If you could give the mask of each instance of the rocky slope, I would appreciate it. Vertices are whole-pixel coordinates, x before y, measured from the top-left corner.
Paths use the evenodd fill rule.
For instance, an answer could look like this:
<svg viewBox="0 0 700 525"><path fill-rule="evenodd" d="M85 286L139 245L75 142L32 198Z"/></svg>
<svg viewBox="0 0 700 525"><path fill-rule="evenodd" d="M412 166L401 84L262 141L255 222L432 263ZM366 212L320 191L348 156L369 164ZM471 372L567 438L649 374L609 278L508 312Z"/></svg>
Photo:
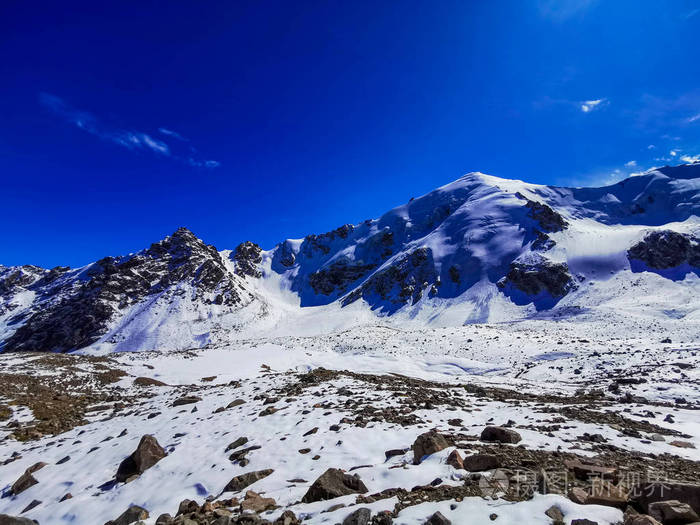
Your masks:
<svg viewBox="0 0 700 525"><path fill-rule="evenodd" d="M363 323L412 321L439 326L548 316L560 318L592 311L603 317L620 308L649 316L683 316L689 320L700 319L700 164L657 169L604 188L565 188L536 185L473 173L390 211L377 219L344 226L327 233L282 242L269 251L252 242L241 243L235 250L219 252L184 229L136 254L105 258L83 268L0 267L0 348L4 351L136 350L202 347L273 330L293 334L304 328L316 333Z"/></svg>

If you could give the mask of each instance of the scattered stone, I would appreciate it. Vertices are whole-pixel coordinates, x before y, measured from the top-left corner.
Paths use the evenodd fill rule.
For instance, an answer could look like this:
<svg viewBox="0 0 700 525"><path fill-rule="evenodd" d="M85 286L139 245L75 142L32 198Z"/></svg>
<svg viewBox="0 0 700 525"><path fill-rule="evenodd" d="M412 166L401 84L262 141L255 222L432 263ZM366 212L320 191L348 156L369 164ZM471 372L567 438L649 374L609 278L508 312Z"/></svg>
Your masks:
<svg viewBox="0 0 700 525"><path fill-rule="evenodd" d="M129 525L138 521L146 519L150 516L147 510L139 506L134 505L130 507L116 519L108 522L104 525Z"/></svg>
<svg viewBox="0 0 700 525"><path fill-rule="evenodd" d="M398 456L405 454L408 450L409 449L393 449L385 451L385 456L386 460L390 459L391 457Z"/></svg>
<svg viewBox="0 0 700 525"><path fill-rule="evenodd" d="M598 525L598 522L596 522L586 519L575 519L571 521L571 525Z"/></svg>
<svg viewBox="0 0 700 525"><path fill-rule="evenodd" d="M136 386L141 386L145 387L154 386L167 386L166 384L158 380L152 378L144 377L138 377L134 379L133 384Z"/></svg>
<svg viewBox="0 0 700 525"><path fill-rule="evenodd" d="M309 503L323 500L327 500L350 494L363 494L367 492L367 488L359 477L347 474L340 469L332 468L328 468L312 485L302 499L302 503Z"/></svg>
<svg viewBox="0 0 700 525"><path fill-rule="evenodd" d="M269 406L263 410L258 415L262 417L266 416L271 415L278 411L278 409L273 406Z"/></svg>
<svg viewBox="0 0 700 525"><path fill-rule="evenodd" d="M202 400L202 398L197 396L184 396L175 400L172 405L174 407L190 404L193 404L198 402Z"/></svg>
<svg viewBox="0 0 700 525"><path fill-rule="evenodd" d="M449 444L444 436L433 430L417 436L412 448L413 449L414 457L413 464L419 464L425 456L430 455L446 448L450 445Z"/></svg>
<svg viewBox="0 0 700 525"><path fill-rule="evenodd" d="M245 497L240 506L242 511L250 511L258 513L276 507L276 501L272 498L266 498L261 496L253 491L250 490L246 492Z"/></svg>
<svg viewBox="0 0 700 525"><path fill-rule="evenodd" d="M431 515L425 523L425 525L451 525L451 521L444 516L443 514L438 511Z"/></svg>
<svg viewBox="0 0 700 525"><path fill-rule="evenodd" d="M661 501L674 500L688 504L696 513L700 513L700 485L684 483L678 483L667 481L662 482L647 482L636 485L631 491L631 494L629 499L630 503L643 512L649 514L649 506L653 503Z"/></svg>
<svg viewBox="0 0 700 525"><path fill-rule="evenodd" d="M486 454L473 454L473 455L465 457L463 463L465 469L470 472L480 472L495 469L501 466L500 462L497 456Z"/></svg>
<svg viewBox="0 0 700 525"><path fill-rule="evenodd" d="M564 515L561 510L558 506L555 505L550 507L546 512L545 510L545 515L552 519L554 525L562 525L564 522Z"/></svg>
<svg viewBox="0 0 700 525"><path fill-rule="evenodd" d="M315 427L303 434L303 438L304 437L314 434L318 431L318 427Z"/></svg>
<svg viewBox="0 0 700 525"><path fill-rule="evenodd" d="M239 437L234 441L227 446L225 450L227 452L234 449L238 448L243 445L244 445L248 442L248 438L246 437Z"/></svg>
<svg viewBox="0 0 700 525"><path fill-rule="evenodd" d="M588 494L585 489L579 487L575 487L570 490L568 494L568 498L573 502L581 505L585 504L588 498Z"/></svg>
<svg viewBox="0 0 700 525"><path fill-rule="evenodd" d="M119 482L125 482L131 477L142 474L146 470L150 468L162 459L167 455L165 451L159 444L154 436L150 435L144 435L141 439L135 451L120 464L116 474L116 480Z"/></svg>
<svg viewBox="0 0 700 525"><path fill-rule="evenodd" d="M226 407L228 409L233 408L237 406L239 406L245 403L246 402L242 399L236 399L228 404Z"/></svg>
<svg viewBox="0 0 700 525"><path fill-rule="evenodd" d="M520 442L522 438L519 433L514 430L502 427L492 426L487 426L482 432L480 437L481 441L490 442L508 443L513 444Z"/></svg>
<svg viewBox="0 0 700 525"><path fill-rule="evenodd" d="M63 464L67 462L71 459L70 456L66 456L55 463L58 465L59 465Z"/></svg>
<svg viewBox="0 0 700 525"><path fill-rule="evenodd" d="M43 502L39 500L34 499L36 500L33 500L22 510L20 514L23 514L35 508L40 505Z"/></svg>
<svg viewBox="0 0 700 525"><path fill-rule="evenodd" d="M366 508L359 508L350 514L343 520L342 525L369 525L371 517L371 513L370 509Z"/></svg>
<svg viewBox="0 0 700 525"><path fill-rule="evenodd" d="M579 460L565 460L564 464L569 470L573 470L575 476L579 479L585 481L594 478L601 478L617 482L618 476L618 471L617 467L603 466L590 463L584 463Z"/></svg>
<svg viewBox="0 0 700 525"><path fill-rule="evenodd" d="M668 500L651 503L649 505L649 515L665 524L685 524L700 521L700 517L687 503L683 503L677 500Z"/></svg>
<svg viewBox="0 0 700 525"><path fill-rule="evenodd" d="M679 448L695 449L696 448L694 444L689 442L683 441L675 440L670 442L669 441L669 445Z"/></svg>
<svg viewBox="0 0 700 525"><path fill-rule="evenodd" d="M451 452L446 461L447 464L458 470L464 470L463 459L459 453L456 449Z"/></svg>
<svg viewBox="0 0 700 525"><path fill-rule="evenodd" d="M38 525L38 522L27 518L10 516L5 514L0 514L0 525Z"/></svg>
<svg viewBox="0 0 700 525"><path fill-rule="evenodd" d="M230 481L223 490L223 492L237 492L268 476L274 472L273 468L263 470L244 473L233 478Z"/></svg>
<svg viewBox="0 0 700 525"><path fill-rule="evenodd" d="M624 525L663 525L652 517L645 514L635 514L637 515L630 514L625 517Z"/></svg>
<svg viewBox="0 0 700 525"><path fill-rule="evenodd" d="M66 500L74 498L73 497L71 493L67 493L58 501L61 502L66 501Z"/></svg>
<svg viewBox="0 0 700 525"><path fill-rule="evenodd" d="M27 470L17 479L11 487L10 491L13 495L17 495L23 492L29 488L37 484L38 480Z"/></svg>

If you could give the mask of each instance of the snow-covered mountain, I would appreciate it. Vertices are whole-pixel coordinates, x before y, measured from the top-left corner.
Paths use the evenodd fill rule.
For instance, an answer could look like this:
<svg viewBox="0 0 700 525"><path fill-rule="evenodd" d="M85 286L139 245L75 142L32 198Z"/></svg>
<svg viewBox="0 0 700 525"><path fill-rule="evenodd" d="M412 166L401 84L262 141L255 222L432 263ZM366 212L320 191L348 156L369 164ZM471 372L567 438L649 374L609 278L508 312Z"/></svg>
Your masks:
<svg viewBox="0 0 700 525"><path fill-rule="evenodd" d="M538 185L473 173L394 209L375 220L344 226L324 234L283 241L267 252L249 241L232 250L217 251L183 228L145 250L126 256L105 258L82 268L0 267L0 348L5 351L32 350L36 351L178 349L200 347L258 334L313 333L368 323L409 322L437 326L504 321L536 317L607 316L621 312L642 317L667 316L699 321L700 313L700 163L656 169L603 188L567 188Z"/></svg>

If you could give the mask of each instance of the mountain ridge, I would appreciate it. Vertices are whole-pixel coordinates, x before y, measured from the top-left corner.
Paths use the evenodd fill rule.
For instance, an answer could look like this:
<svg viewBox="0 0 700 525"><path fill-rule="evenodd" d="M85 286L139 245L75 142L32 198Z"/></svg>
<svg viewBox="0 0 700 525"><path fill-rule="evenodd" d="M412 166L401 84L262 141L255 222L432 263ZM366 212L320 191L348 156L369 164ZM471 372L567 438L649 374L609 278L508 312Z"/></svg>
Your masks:
<svg viewBox="0 0 700 525"><path fill-rule="evenodd" d="M343 319L340 325L392 318L444 322L446 311L461 324L531 316L559 308L560 313L596 305L602 289L618 278L623 289L634 276L642 276L649 287L670 287L691 295L698 290L698 266L700 257L700 164L659 168L602 188L569 188L532 184L473 172L389 211L378 218L297 239L286 239L267 251L248 240L232 250L217 250L184 228L143 250L126 256L106 257L81 268L0 267L0 350L70 351L75 349L130 350L200 347L254 330L293 324L307 310L321 314L324 308ZM696 316L695 302L691 302L690 316Z"/></svg>

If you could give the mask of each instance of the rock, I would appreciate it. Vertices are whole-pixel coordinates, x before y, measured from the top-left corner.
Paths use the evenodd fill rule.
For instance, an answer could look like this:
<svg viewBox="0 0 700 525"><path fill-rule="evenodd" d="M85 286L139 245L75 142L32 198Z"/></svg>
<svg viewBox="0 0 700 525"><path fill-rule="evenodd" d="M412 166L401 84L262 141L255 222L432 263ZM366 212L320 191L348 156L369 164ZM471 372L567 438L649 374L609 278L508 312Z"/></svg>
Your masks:
<svg viewBox="0 0 700 525"><path fill-rule="evenodd" d="M133 385L138 386L142 386L146 387L151 386L167 386L166 384L158 380L152 378L144 377L138 377L133 380Z"/></svg>
<svg viewBox="0 0 700 525"><path fill-rule="evenodd" d="M358 477L347 474L340 469L330 468L314 482L302 499L302 503L309 503L323 500L327 500L350 494L362 494L367 492L367 489L363 482Z"/></svg>
<svg viewBox="0 0 700 525"><path fill-rule="evenodd" d="M116 519L108 522L104 525L129 525L138 521L146 519L150 516L147 510L141 507L135 505L130 507Z"/></svg>
<svg viewBox="0 0 700 525"><path fill-rule="evenodd" d="M294 513L290 510L286 510L274 521L274 525L298 525L301 523Z"/></svg>
<svg viewBox="0 0 700 525"><path fill-rule="evenodd" d="M69 499L72 499L73 497L71 493L66 493L64 496L63 495L59 501L60 502L61 502L65 501Z"/></svg>
<svg viewBox="0 0 700 525"><path fill-rule="evenodd" d="M141 439L135 451L120 464L115 478L119 482L124 482L133 476L142 474L146 470L150 468L167 455L165 451L159 444L154 436L150 435L144 435Z"/></svg>
<svg viewBox="0 0 700 525"><path fill-rule="evenodd" d="M369 525L371 517L371 513L370 509L366 508L361 508L356 510L350 514L343 520L342 525Z"/></svg>
<svg viewBox="0 0 700 525"><path fill-rule="evenodd" d="M661 501L672 500L676 500L683 503L687 503L696 513L700 513L700 485L684 483L678 483L667 481L662 482L646 482L636 485L631 491L629 501L634 507L643 512L649 514L649 508L650 504Z"/></svg>
<svg viewBox="0 0 700 525"><path fill-rule="evenodd" d="M264 470L249 472L239 475L231 479L222 492L237 492L268 476L274 472L273 468Z"/></svg>
<svg viewBox="0 0 700 525"><path fill-rule="evenodd" d="M689 442L677 440L675 440L670 442L669 441L669 445L679 448L695 449L696 448L694 444Z"/></svg>
<svg viewBox="0 0 700 525"><path fill-rule="evenodd" d="M303 438L304 437L314 434L318 431L318 427L315 427L303 434Z"/></svg>
<svg viewBox="0 0 700 525"><path fill-rule="evenodd" d="M680 525L700 521L700 517L687 503L683 503L677 500L668 500L651 503L649 505L649 515L666 525L667 524L676 524Z"/></svg>
<svg viewBox="0 0 700 525"><path fill-rule="evenodd" d="M480 437L481 441L490 442L508 443L513 444L520 442L522 438L519 433L514 430L503 427L493 426L487 426L482 432Z"/></svg>
<svg viewBox="0 0 700 525"><path fill-rule="evenodd" d="M250 490L246 492L245 497L240 506L242 511L251 511L257 513L267 510L276 506L276 501L272 498L265 498Z"/></svg>
<svg viewBox="0 0 700 525"><path fill-rule="evenodd" d="M586 519L575 519L571 521L571 525L598 525L598 522L596 522Z"/></svg>
<svg viewBox="0 0 700 525"><path fill-rule="evenodd" d="M506 276L497 282L497 286L508 293L510 289L514 288L529 296L536 296L544 292L555 298L560 298L577 288L576 282L572 276L566 263L555 263L539 255L529 262L513 261Z"/></svg>
<svg viewBox="0 0 700 525"><path fill-rule="evenodd" d="M26 518L20 517L16 517L4 514L0 514L0 525L38 525L37 521Z"/></svg>
<svg viewBox="0 0 700 525"><path fill-rule="evenodd" d="M573 470L575 476L581 480L586 481L592 478L601 478L617 482L618 476L618 471L617 467L596 465L591 463L584 463L578 460L565 460L564 464L569 470Z"/></svg>
<svg viewBox="0 0 700 525"><path fill-rule="evenodd" d="M587 499L588 499L588 495L587 491L579 487L575 487L570 490L568 494L568 498L575 503L580 504L585 504Z"/></svg>
<svg viewBox="0 0 700 525"><path fill-rule="evenodd" d="M194 500L186 499L181 501L178 508L177 515L189 514L190 513L199 511L199 505Z"/></svg>
<svg viewBox="0 0 700 525"><path fill-rule="evenodd" d="M624 525L663 525L652 517L644 514L637 514L635 515L627 515L625 518Z"/></svg>
<svg viewBox="0 0 700 525"><path fill-rule="evenodd" d="M388 461L391 457L398 456L405 454L408 450L409 449L393 449L385 451L385 457Z"/></svg>
<svg viewBox="0 0 700 525"><path fill-rule="evenodd" d="M679 266L685 263L697 267L700 263L700 244L697 238L687 234L683 234L667 230L649 232L643 239L628 250L628 258L641 261L651 268L656 269L667 269Z"/></svg>
<svg viewBox="0 0 700 525"><path fill-rule="evenodd" d="M23 492L29 488L37 484L38 480L27 470L14 482L10 489L10 491L13 495L17 495Z"/></svg>
<svg viewBox="0 0 700 525"><path fill-rule="evenodd" d="M170 514L164 513L159 516L156 520L155 525L166 525L170 524L173 520L173 518Z"/></svg>
<svg viewBox="0 0 700 525"><path fill-rule="evenodd" d="M431 431L422 434L417 437L412 447L414 455L413 464L419 464L424 457L444 449L450 445L442 435L432 429Z"/></svg>
<svg viewBox="0 0 700 525"><path fill-rule="evenodd" d="M553 520L554 525L562 525L564 522L564 515L561 510L558 506L555 505L550 507L546 512L545 510L545 515Z"/></svg>
<svg viewBox="0 0 700 525"><path fill-rule="evenodd" d="M246 402L242 399L236 399L228 404L226 408L228 409L233 408L237 406L239 406L245 403Z"/></svg>
<svg viewBox="0 0 700 525"><path fill-rule="evenodd" d="M470 472L480 472L495 469L501 467L498 457L490 454L473 454L473 455L465 457L463 463L465 469Z"/></svg>
<svg viewBox="0 0 700 525"><path fill-rule="evenodd" d="M33 500L22 510L20 514L23 514L30 511L38 506L43 502L39 500L34 499L36 500Z"/></svg>
<svg viewBox="0 0 700 525"><path fill-rule="evenodd" d="M248 438L246 437L239 437L239 438L235 440L226 447L225 451L227 452L234 449L246 444L248 442Z"/></svg>
<svg viewBox="0 0 700 525"><path fill-rule="evenodd" d="M438 511L431 515L425 523L427 525L451 525L451 521L444 516L443 514Z"/></svg>
<svg viewBox="0 0 700 525"><path fill-rule="evenodd" d="M591 495L587 497L585 504L592 504L608 506L623 509L627 506L628 496L628 492L622 488L607 482L603 482L602 484L598 483L595 485Z"/></svg>
<svg viewBox="0 0 700 525"><path fill-rule="evenodd" d="M447 464L458 470L464 470L463 459L459 453L456 449L451 452L446 461L446 465Z"/></svg>
<svg viewBox="0 0 700 525"><path fill-rule="evenodd" d="M174 407L190 404L193 404L198 402L202 400L202 398L197 396L184 396L175 400L172 405Z"/></svg>

